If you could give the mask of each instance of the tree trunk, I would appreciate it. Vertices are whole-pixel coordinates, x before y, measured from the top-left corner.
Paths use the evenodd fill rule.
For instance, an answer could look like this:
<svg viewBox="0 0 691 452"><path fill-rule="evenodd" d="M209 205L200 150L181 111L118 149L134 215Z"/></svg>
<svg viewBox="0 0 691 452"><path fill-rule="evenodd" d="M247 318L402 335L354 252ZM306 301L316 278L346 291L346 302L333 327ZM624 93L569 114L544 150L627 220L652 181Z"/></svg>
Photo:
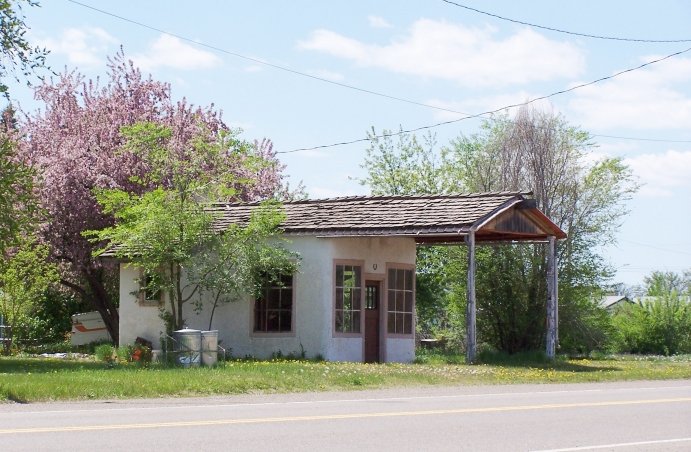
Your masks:
<svg viewBox="0 0 691 452"><path fill-rule="evenodd" d="M87 301L101 316L108 332L115 345L119 345L119 314L117 309L112 301L108 296L107 292L103 283L102 274L91 268L82 268L81 273L87 284L90 290L88 291L81 286L65 279L60 280L61 284L71 289L81 296L83 300Z"/></svg>
<svg viewBox="0 0 691 452"><path fill-rule="evenodd" d="M103 282L103 276L101 271L91 268L87 268L84 275L93 295L93 304L96 309L101 315L108 331L115 345L119 345L119 313L115 305L108 295Z"/></svg>

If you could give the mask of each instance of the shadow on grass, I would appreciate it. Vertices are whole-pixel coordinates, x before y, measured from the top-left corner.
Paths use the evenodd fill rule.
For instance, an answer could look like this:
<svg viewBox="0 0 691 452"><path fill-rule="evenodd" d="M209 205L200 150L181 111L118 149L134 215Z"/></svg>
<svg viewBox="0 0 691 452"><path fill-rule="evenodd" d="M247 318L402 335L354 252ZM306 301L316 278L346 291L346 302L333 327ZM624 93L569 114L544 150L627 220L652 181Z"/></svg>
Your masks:
<svg viewBox="0 0 691 452"><path fill-rule="evenodd" d="M513 354L491 351L485 351L478 354L477 363L505 367L517 368L550 369L567 372L603 372L622 371L622 368L613 366L601 366L590 363L586 364L567 360L565 357L558 357L553 361L547 358L544 352L522 352ZM465 364L465 357L457 353L440 350L423 350L418 352L415 362L419 364L447 364L454 365Z"/></svg>

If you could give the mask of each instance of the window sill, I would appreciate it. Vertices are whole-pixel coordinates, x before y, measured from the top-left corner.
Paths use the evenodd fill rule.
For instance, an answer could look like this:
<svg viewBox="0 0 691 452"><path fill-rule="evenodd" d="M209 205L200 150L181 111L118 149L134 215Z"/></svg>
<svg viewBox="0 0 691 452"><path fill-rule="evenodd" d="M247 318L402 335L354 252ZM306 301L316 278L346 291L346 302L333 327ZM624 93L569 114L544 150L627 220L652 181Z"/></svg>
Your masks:
<svg viewBox="0 0 691 452"><path fill-rule="evenodd" d="M289 332L252 332L249 337L256 338L284 338L295 337L295 331Z"/></svg>

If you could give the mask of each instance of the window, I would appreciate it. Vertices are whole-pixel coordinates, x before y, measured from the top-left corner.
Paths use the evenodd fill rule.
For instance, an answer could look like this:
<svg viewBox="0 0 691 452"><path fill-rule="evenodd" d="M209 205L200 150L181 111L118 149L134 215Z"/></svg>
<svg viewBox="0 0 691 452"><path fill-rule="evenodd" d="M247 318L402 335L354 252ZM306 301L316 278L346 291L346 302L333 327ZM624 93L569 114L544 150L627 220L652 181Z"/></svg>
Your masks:
<svg viewBox="0 0 691 452"><path fill-rule="evenodd" d="M162 291L157 287L159 278L158 275L142 271L140 274L140 286L138 300L140 305L145 306L159 306L162 301Z"/></svg>
<svg viewBox="0 0 691 452"><path fill-rule="evenodd" d="M356 265L336 265L335 296L335 331L339 333L360 333L361 329L361 294L362 290L361 275L361 267Z"/></svg>
<svg viewBox="0 0 691 452"><path fill-rule="evenodd" d="M413 269L400 269L390 268L388 271L388 293L387 316L387 328L389 334L412 334L413 330Z"/></svg>
<svg viewBox="0 0 691 452"><path fill-rule="evenodd" d="M293 308L293 276L289 274L283 274L276 277L266 277L259 297L255 300L254 309L254 332L265 333L292 332Z"/></svg>
<svg viewBox="0 0 691 452"><path fill-rule="evenodd" d="M378 310L378 299L379 285L366 285L365 306L365 310Z"/></svg>

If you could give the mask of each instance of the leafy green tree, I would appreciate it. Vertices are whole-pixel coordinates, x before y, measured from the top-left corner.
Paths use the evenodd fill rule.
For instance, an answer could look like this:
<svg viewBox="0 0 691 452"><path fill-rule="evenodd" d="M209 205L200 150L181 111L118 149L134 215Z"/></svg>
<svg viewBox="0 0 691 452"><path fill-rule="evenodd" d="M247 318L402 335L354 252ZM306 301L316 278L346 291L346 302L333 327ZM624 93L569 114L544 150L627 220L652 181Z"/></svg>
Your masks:
<svg viewBox="0 0 691 452"><path fill-rule="evenodd" d="M435 193L442 193L457 189L457 185L448 179L448 174L435 150L436 144L436 136L429 134L422 138L422 142L414 135L398 133L395 140L391 131L384 130L381 137L377 135L376 131L373 127L367 134L370 144L362 167L367 169L367 176L358 182L369 187L373 195L405 195Z"/></svg>
<svg viewBox="0 0 691 452"><path fill-rule="evenodd" d="M25 22L22 12L22 4L29 6L38 6L38 2L30 0L0 0L0 51L3 55L0 59L0 91L7 99L8 95L8 87L3 81L8 74L12 74L18 81L20 76L28 78L37 68L44 67L47 50L36 47L32 47L25 37L26 32L28 28Z"/></svg>
<svg viewBox="0 0 691 452"><path fill-rule="evenodd" d="M40 345L66 342L72 329L71 315L88 311L90 307L79 297L57 284L53 284L48 287L41 299L41 303L35 306L23 331L23 339Z"/></svg>
<svg viewBox="0 0 691 452"><path fill-rule="evenodd" d="M407 195L454 192L458 190L458 185L450 179L448 169L436 151L436 137L430 133L420 140L414 135L404 134L393 134L385 129L380 137L374 128L368 134L370 144L362 167L367 170L367 175L358 182L369 187L373 195ZM459 261L465 262L465 256L456 249L448 247L420 247L417 251L416 304L416 327L418 333L425 337L440 337L457 341L463 320L463 315L460 311L456 292L450 289L457 283L458 272L451 272L446 267Z"/></svg>
<svg viewBox="0 0 691 452"><path fill-rule="evenodd" d="M393 193L394 181L435 180L436 184L412 186L410 193L429 191L433 193L507 191L531 191L541 210L569 235L558 247L559 269L560 333L563 345L575 350L602 347L607 341L609 326L608 319L594 301L599 288L612 273L596 250L598 245L611 242L622 218L626 213L625 202L637 188L630 171L620 159L604 159L590 164L586 158L592 146L590 134L568 124L563 117L524 106L514 117L499 116L485 122L478 134L469 137L461 136L440 151L407 145L416 142L413 138L400 139L405 151L396 150L390 144L383 151L380 145L387 143L387 138L373 140L364 166L369 173L362 182L371 186L374 193ZM477 256L478 332L481 339L496 348L510 353L541 348L544 341L546 290L546 250L536 245L506 245L479 249ZM447 286L456 292L455 296L446 295L440 300L465 302L465 270L463 264L455 266L458 273L451 274L452 267L436 266L444 269ZM452 256L457 263L465 263L464 252ZM428 174L412 179L409 174ZM431 165L417 162L436 162Z"/></svg>
<svg viewBox="0 0 691 452"><path fill-rule="evenodd" d="M669 271L654 271L649 275L644 278L645 291L648 296L663 296L676 294L679 295L691 295L691 269L683 273L677 273Z"/></svg>
<svg viewBox="0 0 691 452"><path fill-rule="evenodd" d="M32 178L33 174L30 168L19 159L16 153L16 144L7 132L0 131L0 256L2 256L8 248L16 244L22 232L26 231L29 227L35 212L35 204L32 192Z"/></svg>
<svg viewBox="0 0 691 452"><path fill-rule="evenodd" d="M47 263L48 250L45 245L40 245L30 238L24 238L20 244L10 255L8 260L3 261L0 265L0 310L5 322L10 328L4 344L4 352L9 353L15 338L22 338L26 336L28 323L32 314L45 299L45 294L49 286L58 280L56 267Z"/></svg>
<svg viewBox="0 0 691 452"><path fill-rule="evenodd" d="M218 303L237 300L240 295L253 292L258 275L267 272L295 271L294 257L280 246L277 228L283 218L279 203L267 201L254 211L247 225L234 225L223 231L215 230L214 201L232 199L252 190L252 185L260 182L237 174L255 174L273 162L264 158L254 145L240 140L231 133L222 133L218 139L208 140L203 127L188 147L173 147L171 129L154 123L139 123L131 127L125 127L122 132L127 139L124 151L137 155L149 170L135 181L148 189L141 194L115 189L97 191L97 198L105 213L114 215L116 222L113 226L89 233L106 246L102 250L114 250L115 255L144 270L144 277L141 282L149 293L163 293L168 301L165 317L171 329L182 328L185 322L184 306L191 302L199 313L205 301L212 302L212 315ZM247 171L237 172L238 164Z"/></svg>

